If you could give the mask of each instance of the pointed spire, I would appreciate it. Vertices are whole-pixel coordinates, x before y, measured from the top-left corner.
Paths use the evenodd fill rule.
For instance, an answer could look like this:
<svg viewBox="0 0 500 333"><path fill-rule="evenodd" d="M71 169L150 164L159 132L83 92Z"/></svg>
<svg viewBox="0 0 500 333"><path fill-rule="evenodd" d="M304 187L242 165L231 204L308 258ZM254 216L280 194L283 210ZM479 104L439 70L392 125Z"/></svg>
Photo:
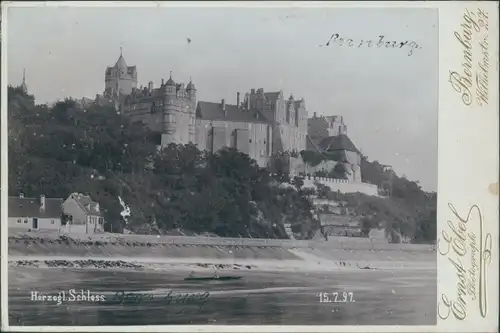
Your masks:
<svg viewBox="0 0 500 333"><path fill-rule="evenodd" d="M23 74L21 88L24 92L27 92L26 75L26 70L27 69L23 68Z"/></svg>
<svg viewBox="0 0 500 333"><path fill-rule="evenodd" d="M127 67L127 65L123 57L123 48L121 43L120 46L120 55L116 63L115 64L115 68L126 69Z"/></svg>

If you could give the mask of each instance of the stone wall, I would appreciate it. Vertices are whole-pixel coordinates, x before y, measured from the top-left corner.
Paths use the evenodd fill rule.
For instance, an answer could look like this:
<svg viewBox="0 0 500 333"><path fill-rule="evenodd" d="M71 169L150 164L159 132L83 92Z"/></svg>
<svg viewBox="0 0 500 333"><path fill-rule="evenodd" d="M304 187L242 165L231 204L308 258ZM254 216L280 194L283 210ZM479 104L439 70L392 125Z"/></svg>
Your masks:
<svg viewBox="0 0 500 333"><path fill-rule="evenodd" d="M318 177L306 177L304 180L304 187L315 187L316 182L327 186L333 191L339 191L342 193L354 193L359 192L367 195L378 196L378 188L376 185L360 182L349 182L348 180L328 178Z"/></svg>
<svg viewBox="0 0 500 333"><path fill-rule="evenodd" d="M262 247L278 247L287 249L300 248L325 248L347 250L374 251L395 251L422 252L426 253L435 251L435 247L431 245L405 244L392 244L382 240L372 240L365 238L339 237L331 237L328 241L308 240L255 239L243 238L204 237L170 236L138 235L116 234L107 233L88 235L66 233L66 235L74 239L78 239L81 241L92 241L126 243L132 244L149 243L156 243L180 245L221 246L239 246ZM28 235L32 237L42 237L46 240L57 239L62 235L58 233L26 232L21 232L17 233L9 230L9 237L16 236Z"/></svg>

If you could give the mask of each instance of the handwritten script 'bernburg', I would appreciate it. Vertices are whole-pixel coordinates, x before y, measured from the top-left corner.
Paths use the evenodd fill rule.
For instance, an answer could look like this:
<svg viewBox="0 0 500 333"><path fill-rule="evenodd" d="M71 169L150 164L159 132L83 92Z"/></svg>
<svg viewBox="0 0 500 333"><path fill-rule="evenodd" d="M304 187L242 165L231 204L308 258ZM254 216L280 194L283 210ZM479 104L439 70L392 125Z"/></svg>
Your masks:
<svg viewBox="0 0 500 333"><path fill-rule="evenodd" d="M377 39L360 39L346 38L335 32L324 45L319 45L319 47L327 47L331 45L336 45L341 47L352 48L371 48L400 49L404 48L408 50L407 56L411 56L415 50L423 48L414 41L404 41L386 40L384 35L379 35Z"/></svg>
<svg viewBox="0 0 500 333"><path fill-rule="evenodd" d="M483 219L480 208L474 204L468 211L466 218L461 217L452 204L447 204L456 220L447 222L448 229L442 230L437 244L440 255L447 257L455 271L457 279L456 288L456 296L452 298L445 294L441 294L439 298L438 309L438 315L440 319L445 320L449 318L451 314L458 320L463 320L467 318L468 308L468 298L471 298L472 304L476 303L479 307L480 315L484 318L486 317L488 305L487 300L487 268L491 261L492 237L490 233L484 233L483 228ZM479 232L478 235L470 229L478 226ZM469 264L465 260L470 260Z"/></svg>
<svg viewBox="0 0 500 333"><path fill-rule="evenodd" d="M488 104L489 96L488 92L489 88L488 73L490 65L489 62L489 45L488 40L489 36L488 13L478 8L476 12L470 12L466 10L463 17L462 29L460 33L455 30L454 35L463 49L463 60L461 74L457 71L450 71L449 76L449 81L453 89L461 95L462 101L466 106L470 106L475 98L477 104L482 107Z"/></svg>

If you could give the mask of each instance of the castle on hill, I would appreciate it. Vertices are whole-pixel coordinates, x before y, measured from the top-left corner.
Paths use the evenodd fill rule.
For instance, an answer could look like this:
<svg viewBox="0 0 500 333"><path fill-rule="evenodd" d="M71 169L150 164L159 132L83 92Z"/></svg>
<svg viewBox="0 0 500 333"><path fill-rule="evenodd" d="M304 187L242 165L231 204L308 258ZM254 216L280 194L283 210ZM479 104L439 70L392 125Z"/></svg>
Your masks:
<svg viewBox="0 0 500 333"><path fill-rule="evenodd" d="M168 80L163 80L157 88L151 80L146 87L138 87L137 72L136 66L128 66L121 53L114 66L105 68L105 92L95 100L111 101L121 114L144 123L153 131L161 134L161 147L171 143L180 144L195 143L201 150L216 151L223 147L233 147L253 158L262 167L268 166L272 155L282 152L299 152L306 149L307 123L307 112L304 99L295 100L293 96L285 97L283 91L266 92L262 89L253 89L242 96L237 92L233 103L224 99L219 102L197 101L197 90L192 80L187 83L175 82L171 74Z"/></svg>
<svg viewBox="0 0 500 333"><path fill-rule="evenodd" d="M262 167L269 167L273 157L286 155L288 170L292 175L304 174L313 175L321 170L328 172L339 163L344 164L347 177L341 183L361 183L361 153L347 136L347 128L341 116L317 117L316 113L309 119L304 98L296 100L291 94L287 99L282 91L266 92L262 88L252 89L242 96L237 91L234 104L222 98L219 102L201 101L197 100L197 89L191 80L186 84L174 81L171 73L167 82L163 79L157 88L151 80L146 87L138 87L138 74L136 66L128 66L121 53L114 66L105 68L105 89L103 95L97 95L94 100L84 98L79 102L83 106L96 103L113 105L122 115L144 123L153 131L161 136L161 147L171 143L180 144L194 143L199 149L214 152L224 147L232 147L248 155ZM313 167L304 162L298 153L306 150L321 153L340 153L342 158L341 162L325 161Z"/></svg>

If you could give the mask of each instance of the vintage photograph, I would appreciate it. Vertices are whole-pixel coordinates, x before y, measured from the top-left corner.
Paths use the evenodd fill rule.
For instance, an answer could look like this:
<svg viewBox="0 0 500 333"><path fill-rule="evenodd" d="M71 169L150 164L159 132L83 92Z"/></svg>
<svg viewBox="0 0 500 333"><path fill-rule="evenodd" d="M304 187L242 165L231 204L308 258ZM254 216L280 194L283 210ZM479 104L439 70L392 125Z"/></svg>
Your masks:
<svg viewBox="0 0 500 333"><path fill-rule="evenodd" d="M8 244L8 314L9 326L225 325L437 325L437 231L439 17L437 8L373 7L314 7L204 6L96 6L20 7L2 8L7 20L2 52L7 56L7 102L8 142L8 235L1 235Z"/></svg>

